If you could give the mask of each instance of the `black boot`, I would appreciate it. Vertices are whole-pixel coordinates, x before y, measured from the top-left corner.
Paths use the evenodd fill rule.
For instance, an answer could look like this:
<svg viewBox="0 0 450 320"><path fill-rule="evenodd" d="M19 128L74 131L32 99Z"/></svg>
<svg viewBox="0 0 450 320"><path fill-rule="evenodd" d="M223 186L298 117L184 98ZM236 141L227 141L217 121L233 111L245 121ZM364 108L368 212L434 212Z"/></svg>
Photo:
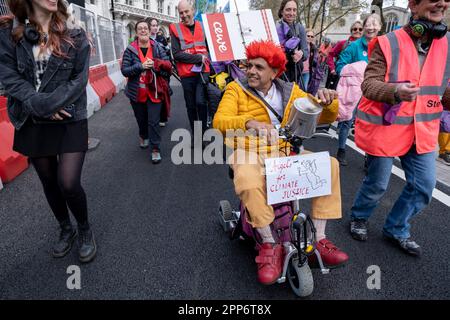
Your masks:
<svg viewBox="0 0 450 320"><path fill-rule="evenodd" d="M345 155L346 153L345 149L343 149L339 148L336 157L340 164L340 165L345 166L349 165L348 164L347 160Z"/></svg>
<svg viewBox="0 0 450 320"><path fill-rule="evenodd" d="M85 226L78 226L79 238L79 260L83 263L87 263L93 260L96 254L97 249L93 233L91 229L87 223Z"/></svg>
<svg viewBox="0 0 450 320"><path fill-rule="evenodd" d="M58 242L54 245L52 255L56 258L61 258L63 257L69 253L72 247L73 241L74 241L76 236L76 232L73 228L71 223L70 220L60 224L61 228L60 234Z"/></svg>

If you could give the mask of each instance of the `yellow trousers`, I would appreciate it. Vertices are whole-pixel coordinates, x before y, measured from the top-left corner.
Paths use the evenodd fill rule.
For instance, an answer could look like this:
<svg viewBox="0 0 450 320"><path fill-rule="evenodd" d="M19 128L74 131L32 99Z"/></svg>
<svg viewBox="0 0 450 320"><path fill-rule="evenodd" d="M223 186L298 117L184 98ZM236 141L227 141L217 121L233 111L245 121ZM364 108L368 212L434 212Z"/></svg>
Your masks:
<svg viewBox="0 0 450 320"><path fill-rule="evenodd" d="M440 151L439 149L439 154L450 153L450 133L446 133L444 132L439 134L438 143L439 141L439 145Z"/></svg>
<svg viewBox="0 0 450 320"><path fill-rule="evenodd" d="M264 160L269 156L262 156L252 152L238 149L231 156L229 162L234 172L234 181L235 191L249 212L249 223L255 228L260 228L265 227L271 224L275 217L273 207L267 204L266 182L264 172ZM342 217L339 169L339 163L333 156L331 159L331 174L332 184L331 188L332 192L331 195L313 198L312 201L312 208L311 217L315 219L338 219ZM249 163L242 164L236 159L257 159L253 163ZM306 150L303 154L308 153ZM283 156L282 154L277 156Z"/></svg>

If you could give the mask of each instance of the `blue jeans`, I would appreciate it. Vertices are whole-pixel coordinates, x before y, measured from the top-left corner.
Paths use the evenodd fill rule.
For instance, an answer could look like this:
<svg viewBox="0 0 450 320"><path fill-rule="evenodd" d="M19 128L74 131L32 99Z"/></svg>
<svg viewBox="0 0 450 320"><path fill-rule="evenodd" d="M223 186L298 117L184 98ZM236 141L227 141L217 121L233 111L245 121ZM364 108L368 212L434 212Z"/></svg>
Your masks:
<svg viewBox="0 0 450 320"><path fill-rule="evenodd" d="M338 123L339 134L338 135L338 148L341 149L345 149L346 145L346 142L353 122L353 118L352 120L342 121Z"/></svg>
<svg viewBox="0 0 450 320"><path fill-rule="evenodd" d="M436 153L432 152L424 154L417 154L414 145L408 153L401 157L401 162L406 178L406 185L387 217L383 230L386 235L399 239L410 238L410 227L409 220L427 206L431 201L432 197L432 193L436 183L435 162ZM394 158L390 157L380 157L368 155L368 172L358 193L351 209L351 215L352 219L357 219L368 220L374 210L377 206L388 187L390 177Z"/></svg>
<svg viewBox="0 0 450 320"><path fill-rule="evenodd" d="M308 88L308 84L310 79L310 73L308 72L304 73L302 73L302 78L304 86L304 90L302 91L307 92Z"/></svg>

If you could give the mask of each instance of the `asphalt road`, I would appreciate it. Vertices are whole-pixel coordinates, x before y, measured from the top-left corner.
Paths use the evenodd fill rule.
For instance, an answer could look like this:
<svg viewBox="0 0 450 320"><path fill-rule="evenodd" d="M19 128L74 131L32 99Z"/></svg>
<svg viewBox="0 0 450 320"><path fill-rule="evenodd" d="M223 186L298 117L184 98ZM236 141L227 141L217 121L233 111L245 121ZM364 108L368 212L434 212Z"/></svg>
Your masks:
<svg viewBox="0 0 450 320"><path fill-rule="evenodd" d="M218 201L228 198L234 206L239 205L225 166L215 165L173 165L170 160L171 147L176 143L169 140L173 130L181 127L188 128L188 123L181 90L178 86L174 88L173 115L167 127L163 128L162 163L156 166L151 164L149 151L138 148L137 126L127 99L121 94L89 120L90 136L101 139L101 143L97 149L88 153L84 167L83 182L88 198L89 214L98 245L98 254L94 262L87 265L79 265L76 247L65 258L57 260L51 257L51 248L58 235L57 225L43 196L42 189L34 169L30 169L0 191L0 299L297 299L287 284L278 284L268 287L258 284L256 277L255 253L252 248L227 238L217 222ZM327 236L350 255L350 261L346 266L327 275L314 271L315 290L310 299L446 299L450 298L449 207L433 199L431 205L413 220L412 234L425 251L422 258L409 257L382 239L381 230L386 215L401 191L404 181L392 175L390 187L371 220L369 241L365 243L354 242L348 232L348 212L363 175L363 157L349 149L349 166L342 168L341 177L344 216L341 220L328 222ZM66 288L67 268L77 264L81 269L81 290L70 290ZM381 270L381 290L368 290L366 283L368 278L367 267L377 265ZM318 138L306 142L309 150L336 150L336 141ZM309 201L304 201L304 211L310 210Z"/></svg>

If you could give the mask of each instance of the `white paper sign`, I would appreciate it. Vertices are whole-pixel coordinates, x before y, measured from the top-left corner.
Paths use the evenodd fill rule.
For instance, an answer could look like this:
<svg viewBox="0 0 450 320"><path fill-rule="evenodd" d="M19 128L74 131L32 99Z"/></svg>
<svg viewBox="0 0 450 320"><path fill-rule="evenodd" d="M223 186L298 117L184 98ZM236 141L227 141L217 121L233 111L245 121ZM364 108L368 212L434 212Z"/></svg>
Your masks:
<svg viewBox="0 0 450 320"><path fill-rule="evenodd" d="M270 8L265 10L242 12L239 17L240 23L236 13L225 13L203 14L202 19L212 61L219 61L238 60L246 58L245 49L243 42L247 45L256 40L270 40L279 44L278 36L274 20Z"/></svg>
<svg viewBox="0 0 450 320"><path fill-rule="evenodd" d="M265 160L267 193L269 205L281 203L299 199L303 199L327 195L331 195L331 164L329 152L320 152L289 157L271 158Z"/></svg>

